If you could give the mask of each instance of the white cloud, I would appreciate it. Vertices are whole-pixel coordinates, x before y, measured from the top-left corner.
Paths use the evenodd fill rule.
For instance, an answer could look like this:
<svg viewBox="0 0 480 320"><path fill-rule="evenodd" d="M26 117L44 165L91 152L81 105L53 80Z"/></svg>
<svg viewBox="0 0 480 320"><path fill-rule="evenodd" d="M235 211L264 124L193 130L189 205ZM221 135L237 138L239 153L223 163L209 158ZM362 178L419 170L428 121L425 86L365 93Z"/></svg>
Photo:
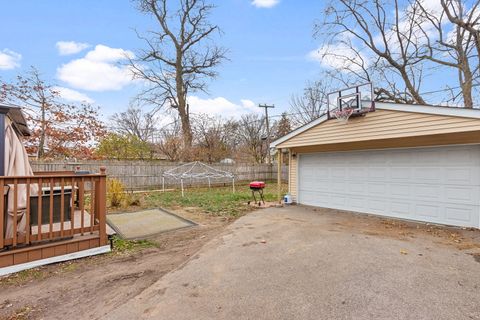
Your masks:
<svg viewBox="0 0 480 320"><path fill-rule="evenodd" d="M15 68L20 67L20 61L22 57L21 54L20 54L8 49L5 49L0 51L0 70L10 70Z"/></svg>
<svg viewBox="0 0 480 320"><path fill-rule="evenodd" d="M314 50L308 53L307 57L312 60L320 63L322 67L343 70L347 72L350 70L355 71L359 71L362 67L362 63L368 64L368 60L366 56L360 55L360 57L350 48L346 45L342 43L332 44L328 46L323 46L316 50ZM365 69L367 66L365 64Z"/></svg>
<svg viewBox="0 0 480 320"><path fill-rule="evenodd" d="M88 52L85 58L91 61L102 62L114 62L122 60L128 58L133 58L134 56L133 52L119 48L111 48L107 46L101 45L97 45L94 50Z"/></svg>
<svg viewBox="0 0 480 320"><path fill-rule="evenodd" d="M119 66L116 63L129 58L133 58L134 54L130 51L119 48L112 48L102 45L97 45L94 49L88 52L84 58L76 59L63 65L57 69L57 77L74 88L92 91L99 91L120 90L125 86L132 82L132 73L127 66Z"/></svg>
<svg viewBox="0 0 480 320"><path fill-rule="evenodd" d="M95 101L83 93L82 93L72 89L57 86L57 87L52 88L56 91L59 92L61 98L62 98L68 101L92 103Z"/></svg>
<svg viewBox="0 0 480 320"><path fill-rule="evenodd" d="M87 43L83 43L71 41L60 41L56 43L56 47L60 55L69 55L78 53L90 47L91 46Z"/></svg>
<svg viewBox="0 0 480 320"><path fill-rule="evenodd" d="M225 118L237 118L244 114L255 112L259 114L262 110L252 101L247 99L241 99L239 105L238 103L234 103L223 97L219 97L208 99L203 99L196 96L191 96L187 99L190 106L190 112L198 114L203 113L211 115L217 115L221 116Z"/></svg>
<svg viewBox="0 0 480 320"><path fill-rule="evenodd" d="M252 3L255 7L262 8L271 8L278 4L280 0L253 0Z"/></svg>
<svg viewBox="0 0 480 320"><path fill-rule="evenodd" d="M438 18L443 11L444 11L442 6L441 1L437 0L422 0L421 2L424 9L433 14L437 15Z"/></svg>

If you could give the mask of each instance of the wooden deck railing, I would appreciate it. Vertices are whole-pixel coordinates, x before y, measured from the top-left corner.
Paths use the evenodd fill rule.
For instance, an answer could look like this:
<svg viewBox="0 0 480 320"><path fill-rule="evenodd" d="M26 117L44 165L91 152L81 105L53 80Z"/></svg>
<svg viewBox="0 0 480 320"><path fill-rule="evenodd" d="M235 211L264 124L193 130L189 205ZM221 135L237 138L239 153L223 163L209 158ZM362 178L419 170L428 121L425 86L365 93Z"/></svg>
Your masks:
<svg viewBox="0 0 480 320"><path fill-rule="evenodd" d="M35 173L35 176L0 177L0 186L4 187L4 196L0 196L0 250L22 248L32 245L59 240L64 240L78 236L90 234L98 234L101 246L107 244L106 223L106 177L105 168L101 168L99 174L77 174L68 171ZM9 224L10 232L6 229Z"/></svg>

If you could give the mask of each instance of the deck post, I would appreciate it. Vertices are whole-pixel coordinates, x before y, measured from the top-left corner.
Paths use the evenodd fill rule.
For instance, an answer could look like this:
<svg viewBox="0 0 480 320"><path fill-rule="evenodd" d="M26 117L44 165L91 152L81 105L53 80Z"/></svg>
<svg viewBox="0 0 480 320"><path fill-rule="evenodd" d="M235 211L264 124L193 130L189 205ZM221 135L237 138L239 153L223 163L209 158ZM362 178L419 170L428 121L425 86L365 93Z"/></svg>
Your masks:
<svg viewBox="0 0 480 320"><path fill-rule="evenodd" d="M8 112L8 110L1 109L0 112L0 176L4 176L5 174L5 126L6 112Z"/></svg>
<svg viewBox="0 0 480 320"><path fill-rule="evenodd" d="M5 176L5 124L6 114L8 111L8 109L3 109L3 107L0 111L0 176ZM8 204L4 203L5 189L5 185L2 179L1 188L2 192L1 196L0 205L0 245L0 249L4 249L4 238L5 234L4 230L5 228L4 223L5 219L4 214L4 207Z"/></svg>
<svg viewBox="0 0 480 320"><path fill-rule="evenodd" d="M277 158L278 162L277 165L277 193L278 201L281 205L282 199L281 193L282 177L282 159L283 155L282 150L280 147L278 150L277 148Z"/></svg>
<svg viewBox="0 0 480 320"><path fill-rule="evenodd" d="M100 169L100 180L98 184L97 194L95 198L98 204L98 209L99 229L100 245L102 246L108 244L106 229L106 210L107 212L106 203L106 192L107 194L106 185L106 167L101 166Z"/></svg>
<svg viewBox="0 0 480 320"><path fill-rule="evenodd" d="M0 196L0 245L0 249L4 249L4 238L5 234L4 229L5 228L4 223L4 218L5 220L4 213L4 206L7 205L4 200L5 200L5 194L6 196L5 189L5 184L3 178L4 177L0 177L0 182L2 193Z"/></svg>

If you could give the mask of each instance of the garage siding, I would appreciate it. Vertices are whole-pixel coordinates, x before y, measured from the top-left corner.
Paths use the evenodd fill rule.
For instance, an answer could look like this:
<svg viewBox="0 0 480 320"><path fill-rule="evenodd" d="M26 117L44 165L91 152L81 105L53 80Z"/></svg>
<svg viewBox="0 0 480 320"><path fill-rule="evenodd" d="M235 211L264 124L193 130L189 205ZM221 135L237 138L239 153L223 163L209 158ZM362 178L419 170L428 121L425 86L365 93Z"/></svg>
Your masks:
<svg viewBox="0 0 480 320"><path fill-rule="evenodd" d="M292 197L294 202L297 202L297 178L298 156L293 156L290 152L289 167L289 192Z"/></svg>
<svg viewBox="0 0 480 320"><path fill-rule="evenodd" d="M351 118L347 124L341 124L334 120L329 120L302 133L278 145L277 148L286 148L317 145L344 143L350 142L367 141L379 139L391 139L416 136L422 136L458 132L460 127L462 132L467 132L480 130L480 120L471 118L427 114L408 112L385 110L377 110L377 111L369 113L364 117Z"/></svg>
<svg viewBox="0 0 480 320"><path fill-rule="evenodd" d="M480 228L480 145L465 146L382 150L367 151L300 154L291 166L291 190L297 197L297 161L299 162L297 202L304 204L337 209L355 211L430 222Z"/></svg>

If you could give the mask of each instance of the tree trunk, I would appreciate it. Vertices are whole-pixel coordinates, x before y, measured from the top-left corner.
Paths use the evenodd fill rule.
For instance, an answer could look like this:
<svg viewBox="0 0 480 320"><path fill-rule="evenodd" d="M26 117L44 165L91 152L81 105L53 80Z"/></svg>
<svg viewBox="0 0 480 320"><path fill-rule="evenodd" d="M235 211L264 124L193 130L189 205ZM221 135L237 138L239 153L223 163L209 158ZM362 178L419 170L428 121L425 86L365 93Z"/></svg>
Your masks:
<svg viewBox="0 0 480 320"><path fill-rule="evenodd" d="M475 41L475 46L477 51L477 55L479 66L480 64L480 32L476 31L476 32L469 31L473 34L473 37Z"/></svg>
<svg viewBox="0 0 480 320"><path fill-rule="evenodd" d="M178 106L177 106L181 124L182 134L183 141L185 149L191 148L192 144L192 131L190 121L189 113L187 109L187 105L186 98L183 93L182 85L178 86L177 84L177 94Z"/></svg>
<svg viewBox="0 0 480 320"><path fill-rule="evenodd" d="M461 86L464 105L464 108L473 108L472 89L472 75L469 69L469 68L466 70L459 70L459 79Z"/></svg>
<svg viewBox="0 0 480 320"><path fill-rule="evenodd" d="M45 105L41 105L41 130L39 139L39 143L37 155L38 158L41 159L45 156L45 150L46 128L46 121L45 109Z"/></svg>
<svg viewBox="0 0 480 320"><path fill-rule="evenodd" d="M192 146L192 131L190 121L189 112L186 99L186 90L184 86L183 72L182 59L182 54L181 50L177 47L176 72L176 93L177 97L178 105L177 107L181 122L183 142L184 144L184 151L190 150Z"/></svg>
<svg viewBox="0 0 480 320"><path fill-rule="evenodd" d="M473 108L472 90L473 82L473 77L472 72L470 67L470 63L468 55L463 46L463 39L460 32L461 31L459 27L457 27L457 47L458 57L457 57L459 69L459 82L461 87L464 105L464 108Z"/></svg>
<svg viewBox="0 0 480 320"><path fill-rule="evenodd" d="M192 134L190 121L188 113L186 111L186 106L184 102L184 106L181 106L181 104L179 104L178 109L182 127L182 132L184 147L189 149L192 145Z"/></svg>

